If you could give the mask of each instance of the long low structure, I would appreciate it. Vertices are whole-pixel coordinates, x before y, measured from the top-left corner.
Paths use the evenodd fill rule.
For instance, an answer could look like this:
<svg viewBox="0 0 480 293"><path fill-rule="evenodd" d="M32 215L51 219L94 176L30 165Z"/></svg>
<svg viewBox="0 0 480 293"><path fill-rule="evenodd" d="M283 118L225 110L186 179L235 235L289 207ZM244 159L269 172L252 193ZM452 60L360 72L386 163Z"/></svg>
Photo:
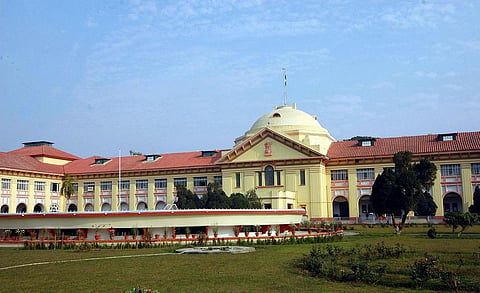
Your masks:
<svg viewBox="0 0 480 293"><path fill-rule="evenodd" d="M108 236L111 231L122 229L136 229L140 230L147 229L154 235L155 234L172 236L174 229L195 227L202 230L211 235L215 232L223 236L234 236L234 227L261 226L264 230L268 227L286 227L299 224L306 211L302 209L269 210L261 209L220 209L216 210L202 209L200 210L173 210L151 211L105 212L49 213L7 214L0 215L0 229L7 230L28 230L37 233L41 231L66 230L81 230L86 235L100 235L104 238Z"/></svg>

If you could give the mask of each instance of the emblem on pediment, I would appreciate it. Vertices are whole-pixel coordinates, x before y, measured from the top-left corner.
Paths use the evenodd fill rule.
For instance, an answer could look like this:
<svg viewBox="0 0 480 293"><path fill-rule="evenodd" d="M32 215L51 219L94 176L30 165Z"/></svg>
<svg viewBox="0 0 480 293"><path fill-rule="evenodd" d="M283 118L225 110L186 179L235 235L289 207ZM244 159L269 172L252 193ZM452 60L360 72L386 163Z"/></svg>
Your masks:
<svg viewBox="0 0 480 293"><path fill-rule="evenodd" d="M270 142L266 142L264 145L265 147L264 156L271 156L272 154L271 144Z"/></svg>

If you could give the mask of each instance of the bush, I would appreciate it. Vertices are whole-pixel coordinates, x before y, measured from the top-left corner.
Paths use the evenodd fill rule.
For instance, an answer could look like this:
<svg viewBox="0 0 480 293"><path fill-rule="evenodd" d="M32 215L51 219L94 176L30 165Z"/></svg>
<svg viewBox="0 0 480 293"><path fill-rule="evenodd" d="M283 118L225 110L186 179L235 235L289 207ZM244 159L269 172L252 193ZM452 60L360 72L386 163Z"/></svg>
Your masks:
<svg viewBox="0 0 480 293"><path fill-rule="evenodd" d="M432 239L435 239L437 237L437 233L435 228L433 227L431 227L427 232L427 236Z"/></svg>
<svg viewBox="0 0 480 293"><path fill-rule="evenodd" d="M443 265L440 265L438 259L427 254L422 258L416 261L411 267L410 274L411 278L415 283L417 285L423 287L427 281L436 279L440 278L443 271Z"/></svg>
<svg viewBox="0 0 480 293"><path fill-rule="evenodd" d="M124 292L127 293L158 293L158 291L156 290L151 289L147 288L137 287L133 287L135 288L130 289Z"/></svg>
<svg viewBox="0 0 480 293"><path fill-rule="evenodd" d="M368 245L361 248L355 248L347 249L333 245L312 247L310 253L299 260L298 265L301 269L309 272L312 276L319 277L326 277L332 280L341 281L358 281L370 284L374 284L380 281L387 269L387 264L375 264L371 261L377 259L399 258L406 250L399 244L389 247L383 241L375 245Z"/></svg>
<svg viewBox="0 0 480 293"><path fill-rule="evenodd" d="M385 273L387 266L384 264L373 266L370 262L366 261L355 261L350 264L350 268L352 272L352 276L353 280L357 281L361 281L370 284L374 284L378 282L382 278Z"/></svg>

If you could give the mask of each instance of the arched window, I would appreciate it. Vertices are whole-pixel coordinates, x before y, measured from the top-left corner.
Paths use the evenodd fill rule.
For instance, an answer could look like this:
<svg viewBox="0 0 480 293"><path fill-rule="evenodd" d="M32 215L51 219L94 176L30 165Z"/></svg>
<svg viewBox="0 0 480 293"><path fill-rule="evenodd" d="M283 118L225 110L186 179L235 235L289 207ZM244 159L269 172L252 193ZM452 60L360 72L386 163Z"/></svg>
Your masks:
<svg viewBox="0 0 480 293"><path fill-rule="evenodd" d="M359 215L361 219L365 220L366 219L372 218L374 216L374 212L373 207L370 200L370 196L369 195L365 195L361 197L359 201L360 215Z"/></svg>
<svg viewBox="0 0 480 293"><path fill-rule="evenodd" d="M34 213L40 213L44 211L44 208L42 204L36 204L34 207Z"/></svg>
<svg viewBox="0 0 480 293"><path fill-rule="evenodd" d="M123 202L120 204L120 210L123 211L128 211L129 209L129 205L127 203Z"/></svg>
<svg viewBox="0 0 480 293"><path fill-rule="evenodd" d="M0 213L8 213L9 211L9 206L7 205L2 205L0 211Z"/></svg>
<svg viewBox="0 0 480 293"><path fill-rule="evenodd" d="M68 212L77 212L78 209L76 205L74 204L70 204L68 207Z"/></svg>
<svg viewBox="0 0 480 293"><path fill-rule="evenodd" d="M139 202L137 206L137 210L147 210L148 208L147 209L147 204L144 202Z"/></svg>
<svg viewBox="0 0 480 293"><path fill-rule="evenodd" d="M50 212L58 212L59 210L59 208L57 204L52 204L50 207Z"/></svg>
<svg viewBox="0 0 480 293"><path fill-rule="evenodd" d="M89 203L85 205L85 209L83 209L87 212L93 212L94 210L94 208L92 204Z"/></svg>
<svg viewBox="0 0 480 293"><path fill-rule="evenodd" d="M334 218L348 218L349 216L349 212L348 201L345 197L341 196L337 196L333 201L333 212Z"/></svg>
<svg viewBox="0 0 480 293"><path fill-rule="evenodd" d="M101 208L101 211L111 211L112 209L111 210L111 205L108 203L104 203Z"/></svg>
<svg viewBox="0 0 480 293"><path fill-rule="evenodd" d="M24 203L20 203L17 207L16 209L16 213L26 213L27 208L25 204Z"/></svg>
<svg viewBox="0 0 480 293"><path fill-rule="evenodd" d="M273 186L274 184L274 169L273 167L269 165L270 166L265 167L265 185L268 186Z"/></svg>
<svg viewBox="0 0 480 293"><path fill-rule="evenodd" d="M443 202L444 208L444 214L446 214L450 212L463 212L463 208L462 199L460 195L454 192L450 192L444 196Z"/></svg>
<svg viewBox="0 0 480 293"><path fill-rule="evenodd" d="M155 209L158 210L162 210L164 209L166 205L165 202L161 201L160 201L158 202L157 203Z"/></svg>

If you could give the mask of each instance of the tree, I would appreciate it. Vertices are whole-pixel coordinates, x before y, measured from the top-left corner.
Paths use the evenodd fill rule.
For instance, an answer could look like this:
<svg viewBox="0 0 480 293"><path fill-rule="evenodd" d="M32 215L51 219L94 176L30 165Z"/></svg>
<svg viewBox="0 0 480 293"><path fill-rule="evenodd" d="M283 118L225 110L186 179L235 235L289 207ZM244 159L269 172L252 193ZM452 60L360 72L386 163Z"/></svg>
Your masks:
<svg viewBox="0 0 480 293"><path fill-rule="evenodd" d="M62 185L60 190L60 194L66 198L68 200L76 191L74 187L74 182L75 184L77 180L69 175L68 174L62 182Z"/></svg>
<svg viewBox="0 0 480 293"><path fill-rule="evenodd" d="M248 202L248 208L251 209L261 209L262 207L261 201L257 195L255 191L256 190L250 189L252 190L247 191L246 198Z"/></svg>
<svg viewBox="0 0 480 293"><path fill-rule="evenodd" d="M228 209L230 206L229 199L223 190L216 184L209 183L207 186L207 192L206 197L205 208L210 209Z"/></svg>
<svg viewBox="0 0 480 293"><path fill-rule="evenodd" d="M423 159L418 163L412 164L412 154L407 151L395 153L393 159L395 166L394 170L387 168L377 178L372 188L371 202L377 215L386 214L392 218L392 223L397 232L400 233L404 226L408 213L417 210L420 201L421 203L422 212L430 213L433 208L425 194L429 191L436 177L436 166L427 159ZM401 216L401 222L398 226L395 220L395 216Z"/></svg>
<svg viewBox="0 0 480 293"><path fill-rule="evenodd" d="M479 214L480 216L480 187L478 184L475 188L473 196L473 203L469 208L469 212Z"/></svg>
<svg viewBox="0 0 480 293"><path fill-rule="evenodd" d="M70 199L72 195L74 195L76 191L74 187L74 185L77 181L75 178L68 175L67 174L65 178L62 182L62 185L60 189L60 195L63 196L68 200ZM67 204L67 202L64 203ZM67 208L64 209L67 210Z"/></svg>
<svg viewBox="0 0 480 293"><path fill-rule="evenodd" d="M235 209L248 209L249 207L249 202L247 198L241 193L234 193L230 195L230 208Z"/></svg>
<svg viewBox="0 0 480 293"><path fill-rule="evenodd" d="M427 221L428 221L428 217L433 216L434 216L438 207L434 201L432 196L427 192L425 192L419 197L416 210L416 214L419 216L423 216L427 217Z"/></svg>
<svg viewBox="0 0 480 293"><path fill-rule="evenodd" d="M478 215L476 214L471 213L467 212L463 213L459 212L453 212L445 215L444 220L446 224L452 227L452 234L459 226L463 228L458 232L457 237L460 237L463 232L465 231L468 226L473 226L478 220Z"/></svg>
<svg viewBox="0 0 480 293"><path fill-rule="evenodd" d="M203 208L203 204L202 206L201 201L197 196L184 186L178 185L180 186L176 186L177 196L177 200L176 204L179 209L194 209Z"/></svg>

